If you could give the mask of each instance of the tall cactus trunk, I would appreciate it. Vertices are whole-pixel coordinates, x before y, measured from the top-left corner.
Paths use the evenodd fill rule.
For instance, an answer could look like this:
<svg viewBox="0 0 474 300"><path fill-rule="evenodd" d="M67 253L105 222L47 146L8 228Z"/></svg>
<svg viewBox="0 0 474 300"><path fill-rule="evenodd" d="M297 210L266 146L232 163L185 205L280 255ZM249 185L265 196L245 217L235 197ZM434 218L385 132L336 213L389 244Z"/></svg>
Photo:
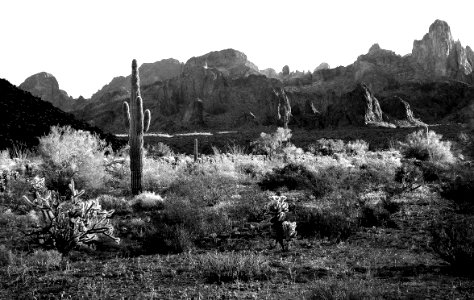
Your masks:
<svg viewBox="0 0 474 300"><path fill-rule="evenodd" d="M133 195L137 195L142 192L143 149L143 133L149 129L151 115L149 110L143 111L143 102L140 95L139 76L136 60L132 60L131 92L130 105L126 102L124 102L124 106L125 122L129 129L130 162L131 178L131 190Z"/></svg>

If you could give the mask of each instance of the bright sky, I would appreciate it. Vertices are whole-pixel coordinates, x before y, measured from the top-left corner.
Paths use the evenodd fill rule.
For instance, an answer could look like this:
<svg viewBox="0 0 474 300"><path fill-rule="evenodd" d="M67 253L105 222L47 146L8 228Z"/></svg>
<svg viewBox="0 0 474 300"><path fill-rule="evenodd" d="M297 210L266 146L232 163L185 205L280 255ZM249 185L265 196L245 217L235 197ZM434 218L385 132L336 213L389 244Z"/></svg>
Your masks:
<svg viewBox="0 0 474 300"><path fill-rule="evenodd" d="M312 70L322 62L327 62L332 67L351 64L361 54L366 53L372 44L379 43L381 47L403 55L410 53L415 39L421 39L435 19L446 20L450 26L454 39L459 39L464 46L469 45L474 46L474 18L472 14L472 0L400 0L396 1L374 0L285 0L242 0L238 1L214 0L136 0L132 1L114 0L5 0L0 2L0 77L18 85L31 75L43 71L53 74L57 79L61 88L74 97L81 95L87 98L116 76L130 74L131 59L136 58L139 64L173 57L183 62L193 56L199 56L211 51L233 48L245 53L249 59L261 69L274 68L278 73L286 63L293 70Z"/></svg>

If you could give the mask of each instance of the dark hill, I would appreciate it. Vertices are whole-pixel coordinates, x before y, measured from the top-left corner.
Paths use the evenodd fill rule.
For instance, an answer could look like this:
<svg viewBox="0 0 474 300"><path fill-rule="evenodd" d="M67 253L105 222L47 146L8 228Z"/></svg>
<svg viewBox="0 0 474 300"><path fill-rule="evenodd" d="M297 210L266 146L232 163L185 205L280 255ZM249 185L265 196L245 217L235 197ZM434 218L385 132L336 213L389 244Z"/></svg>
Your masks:
<svg viewBox="0 0 474 300"><path fill-rule="evenodd" d="M124 143L116 139L113 135L102 132L99 128L91 126L83 122L76 119L72 114L66 113L55 107L49 102L44 101L28 92L24 91L13 85L4 79L0 79L0 149L4 149L9 148L15 145L20 145L28 147L36 146L38 143L38 138L48 133L51 126L58 125L62 126L69 125L73 128L89 131L98 135L112 145L113 148L117 148Z"/></svg>

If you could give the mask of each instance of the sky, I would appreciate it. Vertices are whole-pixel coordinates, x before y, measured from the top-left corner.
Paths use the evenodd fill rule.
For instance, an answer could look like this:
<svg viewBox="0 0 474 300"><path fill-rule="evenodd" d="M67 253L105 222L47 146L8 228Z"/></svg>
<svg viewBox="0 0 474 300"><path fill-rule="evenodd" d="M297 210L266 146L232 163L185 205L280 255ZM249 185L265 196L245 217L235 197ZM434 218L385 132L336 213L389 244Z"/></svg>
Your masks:
<svg viewBox="0 0 474 300"><path fill-rule="evenodd" d="M256 64L260 69L273 68L279 73L284 65L289 65L290 70L312 71L322 62L327 62L332 67L345 66L354 62L360 54L365 54L374 42L401 55L411 53L414 39L421 39L433 22L438 18L449 23L454 40L460 40L463 46L469 45L474 46L474 18L472 14L472 0L431 1L423 0L400 0L396 1L374 0L288 0L284 1L250 0L231 1L223 0L136 0L132 1L112 0L0 0L0 78L5 78L17 86L33 74L44 71L53 74L59 82L59 87L75 98L81 95L88 98L117 76L127 76L131 71L131 62L135 57L139 64L169 58L185 62L192 57L223 49L232 48L245 53L250 61Z"/></svg>

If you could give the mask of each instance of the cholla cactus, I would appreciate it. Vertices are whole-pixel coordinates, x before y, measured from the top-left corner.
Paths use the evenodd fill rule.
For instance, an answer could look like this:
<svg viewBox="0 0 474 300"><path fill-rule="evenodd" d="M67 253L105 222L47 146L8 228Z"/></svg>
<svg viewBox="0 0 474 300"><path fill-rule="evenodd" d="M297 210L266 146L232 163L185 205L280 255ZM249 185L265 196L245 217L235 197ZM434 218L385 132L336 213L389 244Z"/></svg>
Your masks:
<svg viewBox="0 0 474 300"><path fill-rule="evenodd" d="M272 227L275 240L280 244L283 250L287 250L291 239L295 238L297 234L296 230L296 222L290 222L286 220L286 214L289 210L288 203L286 202L287 196L270 196L270 203L266 206L267 213L273 217L269 220L272 224Z"/></svg>
<svg viewBox="0 0 474 300"><path fill-rule="evenodd" d="M69 188L71 189L72 195L70 200L61 200L56 192L49 191L44 188L44 179L40 178L34 178L32 183L35 196L31 201L27 196L23 196L23 199L36 210L41 212L40 225L41 229L33 231L27 235L35 235L39 243L56 249L64 255L67 255L77 245L90 243L98 238L97 234L103 234L118 243L120 239L113 236L113 227L110 223L110 218L114 211L106 211L102 209L97 199L93 200L83 200L79 198L84 194L84 190L79 191L75 189L74 182L72 179Z"/></svg>

